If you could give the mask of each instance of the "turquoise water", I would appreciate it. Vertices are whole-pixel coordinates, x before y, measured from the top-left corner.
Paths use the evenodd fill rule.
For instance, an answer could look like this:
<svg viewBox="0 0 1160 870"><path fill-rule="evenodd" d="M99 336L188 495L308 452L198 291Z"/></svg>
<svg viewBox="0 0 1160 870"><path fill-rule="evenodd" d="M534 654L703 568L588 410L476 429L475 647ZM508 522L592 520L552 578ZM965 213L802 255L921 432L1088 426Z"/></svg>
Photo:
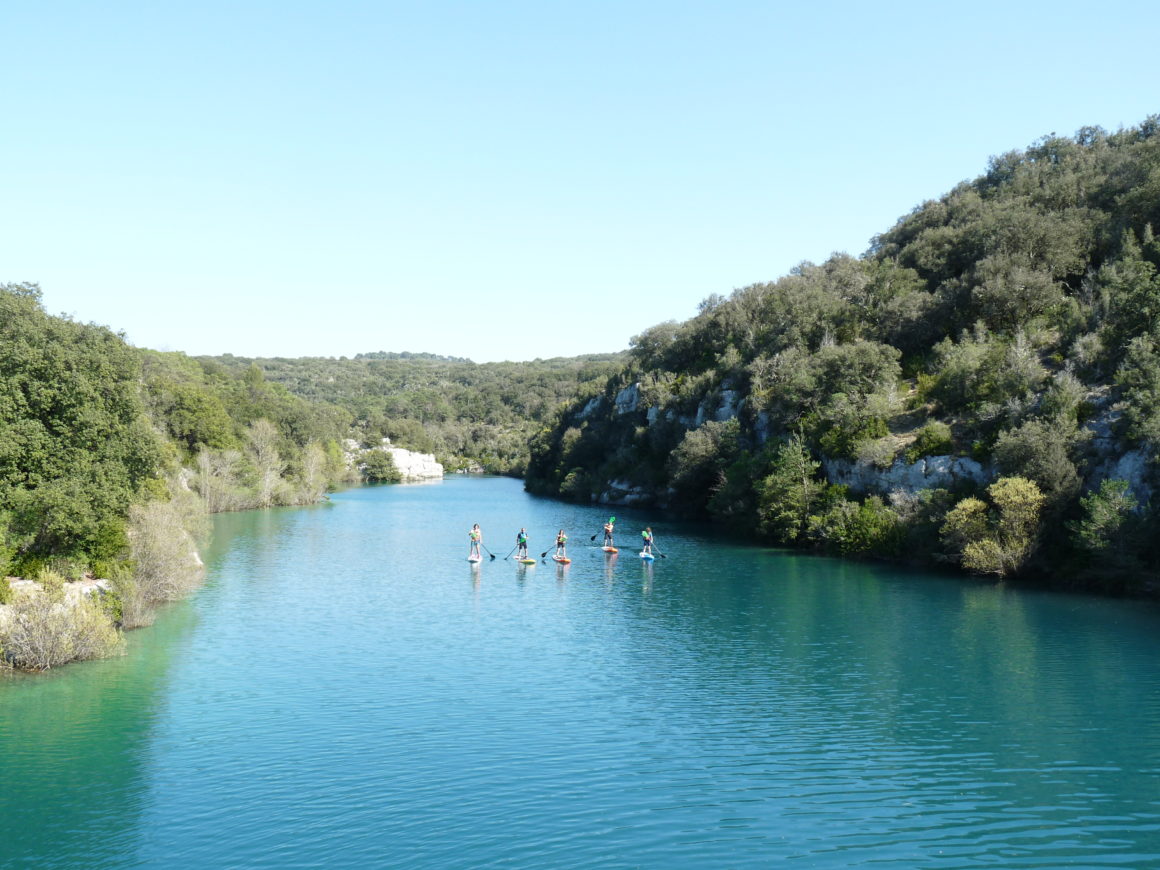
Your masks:
<svg viewBox="0 0 1160 870"><path fill-rule="evenodd" d="M319 507L217 516L206 587L165 612L155 627L132 633L125 657L0 682L0 867L768 867L784 860L800 867L1160 867L1160 610L1150 604L1020 592L994 585L743 547L618 508L625 542L650 522L664 557L645 567L628 545L614 561L589 541L605 514L526 495L515 480L450 479L433 485L356 488ZM504 562L519 526L529 527L533 556L545 550L560 525L570 530L572 566ZM479 521L495 559L475 569L466 563L468 528Z"/></svg>

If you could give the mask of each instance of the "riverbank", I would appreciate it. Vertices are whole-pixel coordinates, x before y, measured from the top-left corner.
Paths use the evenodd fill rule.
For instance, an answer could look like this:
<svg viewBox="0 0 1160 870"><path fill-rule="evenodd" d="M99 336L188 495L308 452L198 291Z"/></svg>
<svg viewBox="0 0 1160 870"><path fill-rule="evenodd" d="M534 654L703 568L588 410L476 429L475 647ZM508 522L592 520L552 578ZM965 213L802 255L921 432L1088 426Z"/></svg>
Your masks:
<svg viewBox="0 0 1160 870"><path fill-rule="evenodd" d="M123 608L110 580L90 577L70 582L52 571L42 571L38 581L8 576L1 581L5 586L0 605L0 667L31 671L45 671L71 662L107 657L121 651L122 640L119 628Z"/></svg>

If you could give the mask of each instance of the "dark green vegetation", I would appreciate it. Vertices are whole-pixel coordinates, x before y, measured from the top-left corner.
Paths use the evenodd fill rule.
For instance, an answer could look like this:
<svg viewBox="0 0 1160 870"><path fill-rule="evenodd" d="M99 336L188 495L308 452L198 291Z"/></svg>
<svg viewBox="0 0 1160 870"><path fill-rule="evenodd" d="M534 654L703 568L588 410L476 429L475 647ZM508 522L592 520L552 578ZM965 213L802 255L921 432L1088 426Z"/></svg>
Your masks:
<svg viewBox="0 0 1160 870"><path fill-rule="evenodd" d="M348 358L247 359L228 355L200 360L207 367L218 366L236 375L259 369L267 380L285 387L290 393L318 404L332 403L348 414L356 435L364 444L375 444L384 436L399 446L435 455L448 471L476 467L492 473L522 476L527 462L529 438L579 391L602 385L625 364L625 354L588 355L576 358L477 364L468 360L423 354L377 352Z"/></svg>
<svg viewBox="0 0 1160 870"><path fill-rule="evenodd" d="M132 348L110 329L46 314L36 285L0 284L0 572L33 577L45 569L72 579L90 571L104 577L140 574L146 559L133 545L152 537L134 524L153 522L161 505L183 503L177 538L199 513L315 502L351 473L341 443L352 436L370 445L389 435L399 445L438 454L453 467L478 464L491 471L521 473L526 463L528 432L587 381L603 382L623 364L623 355L484 365L423 354L370 354L352 359L251 360L202 358ZM387 453L371 450L360 458L365 479L394 482L400 475Z"/></svg>
<svg viewBox="0 0 1160 870"><path fill-rule="evenodd" d="M282 386L267 383L256 367L238 373L182 356L134 349L107 328L46 314L35 284L0 284L0 604L8 605L6 618L0 620L0 663L38 669L107 653L118 642L114 627L148 623L157 604L182 597L201 579L194 541L207 511L312 502L349 473L338 441L349 433L350 416L339 408L291 396ZM110 579L110 589L99 598L62 607L66 582L87 575ZM9 573L37 580L39 585L14 591L4 579Z"/></svg>
<svg viewBox="0 0 1160 870"><path fill-rule="evenodd" d="M151 428L143 408L139 387L140 362L136 352L109 330L46 315L40 305L38 289L28 285L0 285L0 477L0 576L14 564L19 568L37 567L48 556L74 557L105 564L127 548L126 519L130 504L162 497L166 490L161 478L167 457L165 444Z"/></svg>
<svg viewBox="0 0 1160 870"><path fill-rule="evenodd" d="M766 540L847 554L953 562L979 574L1032 575L1116 590L1148 589L1155 579L1160 527L1152 505L1160 430L1160 275L1160 115L1115 134L1087 127L1072 138L1049 136L1025 150L993 158L985 174L918 208L880 236L861 258L837 253L823 264L803 263L782 279L706 299L695 319L656 325L633 339L629 363L604 385L589 384L534 440L527 477L530 490L584 500L651 502L719 521Z"/></svg>

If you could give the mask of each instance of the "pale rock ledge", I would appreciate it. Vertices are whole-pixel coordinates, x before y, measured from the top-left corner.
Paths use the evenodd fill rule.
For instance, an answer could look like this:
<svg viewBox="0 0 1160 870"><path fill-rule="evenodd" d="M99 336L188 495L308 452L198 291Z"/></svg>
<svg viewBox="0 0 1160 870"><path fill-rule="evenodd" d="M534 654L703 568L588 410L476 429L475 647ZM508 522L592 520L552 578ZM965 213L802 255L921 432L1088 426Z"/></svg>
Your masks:
<svg viewBox="0 0 1160 870"><path fill-rule="evenodd" d="M364 450L355 439L347 439L343 441L344 456L349 467L359 467L362 463L362 457L371 450L381 450L388 453L402 476L403 482L415 482L438 479L444 477L444 468L435 458L433 454L419 453L391 445L390 438L383 438L381 444Z"/></svg>

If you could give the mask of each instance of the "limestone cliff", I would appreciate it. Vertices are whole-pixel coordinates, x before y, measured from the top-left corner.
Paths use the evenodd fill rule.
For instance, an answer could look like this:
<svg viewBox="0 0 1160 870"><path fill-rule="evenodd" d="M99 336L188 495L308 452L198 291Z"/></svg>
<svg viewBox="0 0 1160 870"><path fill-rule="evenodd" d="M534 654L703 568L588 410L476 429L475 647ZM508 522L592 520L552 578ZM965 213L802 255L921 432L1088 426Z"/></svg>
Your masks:
<svg viewBox="0 0 1160 870"><path fill-rule="evenodd" d="M344 454L348 467L357 468L363 464L366 454L371 451L381 451L390 455L396 467L402 476L402 482L417 482L443 478L444 468L435 458L433 454L415 452L404 448L393 446L389 438L383 438L380 444L370 448L362 448L356 440L348 439L343 442Z"/></svg>

